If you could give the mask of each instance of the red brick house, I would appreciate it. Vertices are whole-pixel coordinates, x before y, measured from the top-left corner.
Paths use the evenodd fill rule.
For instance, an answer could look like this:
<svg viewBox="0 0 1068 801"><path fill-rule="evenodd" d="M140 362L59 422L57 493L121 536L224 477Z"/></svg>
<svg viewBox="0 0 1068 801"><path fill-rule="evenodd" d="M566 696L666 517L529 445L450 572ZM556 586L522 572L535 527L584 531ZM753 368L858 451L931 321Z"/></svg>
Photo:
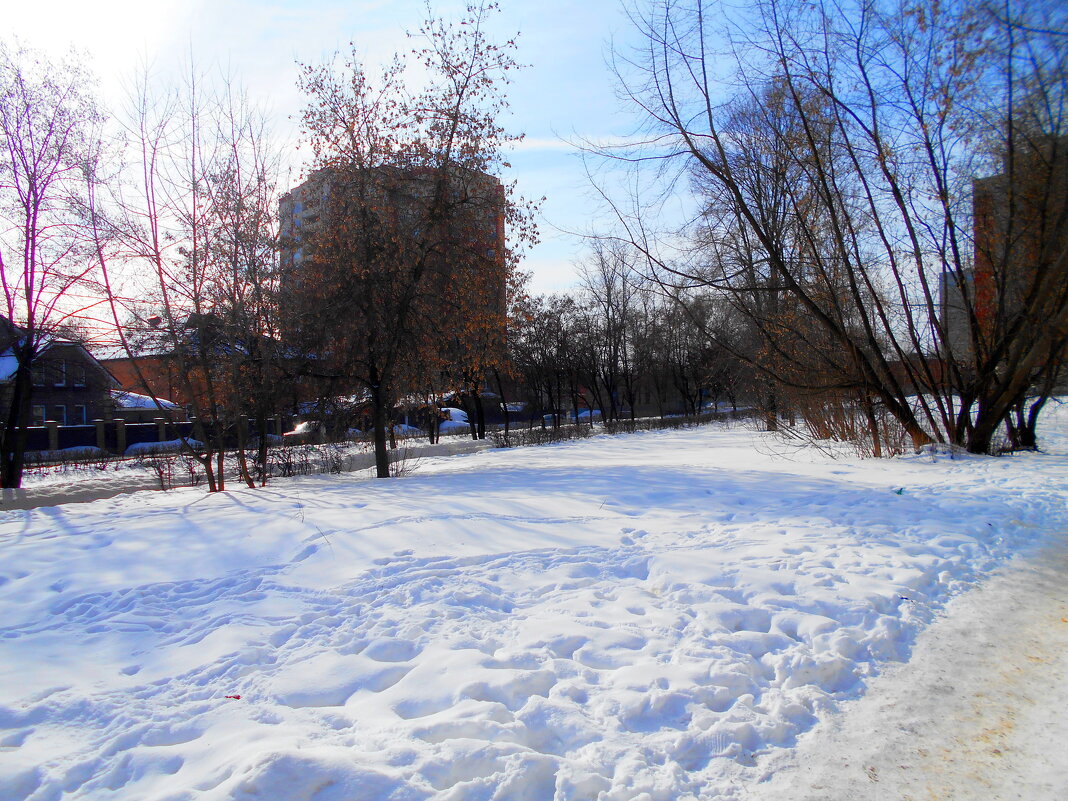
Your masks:
<svg viewBox="0 0 1068 801"><path fill-rule="evenodd" d="M110 391L119 387L118 383L108 370L81 344L68 340L57 339L46 345L32 367L31 417L26 424L40 426L46 421L55 421L62 425L83 425L95 420L109 417L114 406ZM10 395L18 362L9 343L0 343L0 408L6 413L10 405Z"/></svg>

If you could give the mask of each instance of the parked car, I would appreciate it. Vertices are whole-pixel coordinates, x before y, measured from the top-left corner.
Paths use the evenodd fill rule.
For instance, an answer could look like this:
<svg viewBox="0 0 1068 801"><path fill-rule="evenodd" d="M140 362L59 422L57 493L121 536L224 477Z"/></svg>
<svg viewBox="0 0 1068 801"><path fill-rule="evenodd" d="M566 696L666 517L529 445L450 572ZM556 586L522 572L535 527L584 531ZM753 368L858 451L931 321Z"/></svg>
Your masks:
<svg viewBox="0 0 1068 801"><path fill-rule="evenodd" d="M325 439L325 426L322 421L314 420L308 420L296 424L293 431L283 433L283 440L285 445L297 445L323 442Z"/></svg>
<svg viewBox="0 0 1068 801"><path fill-rule="evenodd" d="M565 421L575 423L575 415L573 410L566 412L558 412L546 414L543 418L545 425L552 425L554 422L554 418L563 422ZM599 409L583 409L578 414L578 422L587 423L596 420L600 420L602 416Z"/></svg>
<svg viewBox="0 0 1068 801"><path fill-rule="evenodd" d="M439 432L443 434L450 434L469 433L470 427L468 416L465 410L451 407L445 407L440 410L445 417L439 424Z"/></svg>

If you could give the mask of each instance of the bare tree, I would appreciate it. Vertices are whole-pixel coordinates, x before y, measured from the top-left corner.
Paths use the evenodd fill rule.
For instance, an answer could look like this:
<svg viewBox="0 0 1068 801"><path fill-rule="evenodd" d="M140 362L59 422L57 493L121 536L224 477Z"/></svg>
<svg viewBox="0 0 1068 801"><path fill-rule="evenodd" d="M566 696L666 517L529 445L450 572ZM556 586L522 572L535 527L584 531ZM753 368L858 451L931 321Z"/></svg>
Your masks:
<svg viewBox="0 0 1068 801"><path fill-rule="evenodd" d="M0 43L0 276L4 293L4 314L0 319L0 348L9 392L4 392L3 424L0 433L0 487L20 487L33 388L32 371L40 355L66 327L80 319L95 302L85 289L94 265L85 225L85 173L100 147L100 127L104 118L92 93L94 80L73 55L57 63L28 48Z"/></svg>
<svg viewBox="0 0 1068 801"><path fill-rule="evenodd" d="M285 374L276 303L278 294L277 223L276 209L279 156L272 148L272 136L262 111L251 106L230 80L225 82L215 118L214 138L223 144L217 161L206 171L205 192L210 205L208 233L209 310L220 328L221 341L216 344L213 356L226 364L224 391L229 395L225 403L237 416L236 439L240 475L250 487L255 483L246 459L249 429L245 421L252 420L256 437L256 471L261 484L267 479L268 418L277 413L282 382L293 378Z"/></svg>
<svg viewBox="0 0 1068 801"><path fill-rule="evenodd" d="M527 401L534 410L549 414L553 426L558 427L560 423L559 413L569 407L573 409L577 408L578 376L575 337L575 301L571 296L555 294L524 298L519 305L511 341L511 359L527 393Z"/></svg>
<svg viewBox="0 0 1068 801"><path fill-rule="evenodd" d="M237 441L239 474L249 487L256 484L245 458L246 430L241 422L244 415L253 415L260 433L258 478L265 479L265 421L278 387L278 363L273 316L275 270L275 172L278 157L269 150L270 137L262 113L252 107L230 79L210 82L192 66L183 87L161 87L144 72L132 99L126 135L138 155L110 211L98 204L98 253L105 270L115 323L122 332L131 297L136 297L135 319L151 319L139 341L170 361L182 395L193 411L194 436L184 442L205 470L209 491L225 490L225 455L230 441ZM122 277L105 267L104 240L113 244L110 261L126 267ZM136 367L137 349L125 335L122 340ZM155 397L151 379L142 375L142 385Z"/></svg>
<svg viewBox="0 0 1068 801"><path fill-rule="evenodd" d="M635 219L627 219L630 235L656 264L685 284L703 284L727 293L750 319L763 345L751 361L783 387L855 397L865 412L885 412L902 426L915 446L934 440L963 444L976 453L990 451L997 429L1029 392L1068 328L1064 225L1063 152L1065 87L1064 8L1056 4L964 4L800 2L769 0L745 15L733 15L724 4L667 0L636 16L648 43L629 88L655 135L641 156L677 162L708 200L701 228L707 250L686 260L665 254ZM1001 172L996 231L988 240L1000 252L983 267L972 208L975 178ZM1024 218L1037 234L1030 256L1014 243ZM1025 196L1045 199L1025 215L1019 211ZM1019 97L1031 97L1024 138ZM951 321L942 309L951 294L960 313Z"/></svg>
<svg viewBox="0 0 1068 801"><path fill-rule="evenodd" d="M602 410L606 420L618 420L622 408L626 408L632 420L634 416L637 379L633 337L635 330L633 320L636 310L641 279L635 267L636 253L621 242L608 240L594 240L593 250L588 261L580 266L583 290L587 300L591 321L596 361L592 371L593 378L603 386L607 408Z"/></svg>

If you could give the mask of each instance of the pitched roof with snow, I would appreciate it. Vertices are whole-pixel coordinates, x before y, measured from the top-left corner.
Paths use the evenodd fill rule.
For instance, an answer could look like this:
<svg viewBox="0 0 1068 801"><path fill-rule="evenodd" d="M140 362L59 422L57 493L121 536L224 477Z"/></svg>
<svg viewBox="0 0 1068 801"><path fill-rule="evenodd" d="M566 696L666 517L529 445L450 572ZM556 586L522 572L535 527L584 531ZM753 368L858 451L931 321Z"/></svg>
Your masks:
<svg viewBox="0 0 1068 801"><path fill-rule="evenodd" d="M14 376L18 366L18 360L10 348L0 354L0 383L8 381Z"/></svg>
<svg viewBox="0 0 1068 801"><path fill-rule="evenodd" d="M158 403L151 397L122 390L111 390L111 394L112 398L118 407L122 409L180 409L178 405L171 401L161 398L158 399Z"/></svg>

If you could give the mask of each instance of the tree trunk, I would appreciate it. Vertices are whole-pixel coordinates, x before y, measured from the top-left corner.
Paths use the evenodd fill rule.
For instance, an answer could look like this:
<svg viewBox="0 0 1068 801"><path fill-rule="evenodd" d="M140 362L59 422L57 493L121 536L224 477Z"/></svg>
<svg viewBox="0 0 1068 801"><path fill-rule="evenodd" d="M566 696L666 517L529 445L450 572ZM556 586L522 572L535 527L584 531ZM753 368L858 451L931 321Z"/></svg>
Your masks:
<svg viewBox="0 0 1068 801"><path fill-rule="evenodd" d="M209 492L221 491L222 487L218 484L212 462L213 451L209 450L203 457L190 447L193 454L204 470ZM193 429L194 439L199 440L205 447L209 447L213 440L203 422L202 418L198 416L193 419ZM189 447L186 441L185 446Z"/></svg>
<svg viewBox="0 0 1068 801"><path fill-rule="evenodd" d="M243 420L239 420L238 424L237 435L238 439L237 448L239 473L240 478L245 482L248 488L253 489L256 487L256 483L249 469L246 451L247 445L247 424L243 424Z"/></svg>
<svg viewBox="0 0 1068 801"><path fill-rule="evenodd" d="M427 424L428 430L428 440L431 445L436 444L440 441L440 413L435 405L429 405L428 410Z"/></svg>
<svg viewBox="0 0 1068 801"><path fill-rule="evenodd" d="M480 440L484 440L486 427L484 406L480 394L477 390L473 394L473 402L475 409L476 424L475 439Z"/></svg>
<svg viewBox="0 0 1068 801"><path fill-rule="evenodd" d="M881 458L882 452L880 433L877 418L875 412L874 405L870 396L865 395L861 398L861 402L867 421L872 442L872 455L876 458Z"/></svg>
<svg viewBox="0 0 1068 801"><path fill-rule="evenodd" d="M27 432L27 427L30 421L32 390L33 386L31 370L20 361L16 373L10 409L3 439L2 470L0 474L0 485L4 488L20 488L22 482Z"/></svg>
<svg viewBox="0 0 1068 801"><path fill-rule="evenodd" d="M778 418L778 399L776 394L772 389L766 397L764 413L767 431L772 432L777 431L779 427Z"/></svg>
<svg viewBox="0 0 1068 801"><path fill-rule="evenodd" d="M1011 414L1011 410L1015 404L1005 404L980 398L974 424L969 432L966 444L967 452L978 454L985 454L990 453L994 437L1001 425Z"/></svg>
<svg viewBox="0 0 1068 801"><path fill-rule="evenodd" d="M266 486L268 479L268 441L267 418L265 413L259 412L256 417L256 427L258 439L258 444L256 460L257 468L260 475L260 487Z"/></svg>
<svg viewBox="0 0 1068 801"><path fill-rule="evenodd" d="M387 443L387 409L383 390L379 387L373 387L371 391L376 475L379 478L390 478L389 457Z"/></svg>
<svg viewBox="0 0 1068 801"><path fill-rule="evenodd" d="M1037 423L1040 411L1047 401L1048 397L1042 397L1031 405L1019 433L1020 440L1019 447L1029 450L1037 450Z"/></svg>
<svg viewBox="0 0 1068 801"><path fill-rule="evenodd" d="M510 427L510 415L503 387L503 383L498 370L495 367L493 371L497 386L504 423L504 439L507 444Z"/></svg>
<svg viewBox="0 0 1068 801"><path fill-rule="evenodd" d="M225 452L221 446L216 452L217 469L216 482L218 491L225 491Z"/></svg>

